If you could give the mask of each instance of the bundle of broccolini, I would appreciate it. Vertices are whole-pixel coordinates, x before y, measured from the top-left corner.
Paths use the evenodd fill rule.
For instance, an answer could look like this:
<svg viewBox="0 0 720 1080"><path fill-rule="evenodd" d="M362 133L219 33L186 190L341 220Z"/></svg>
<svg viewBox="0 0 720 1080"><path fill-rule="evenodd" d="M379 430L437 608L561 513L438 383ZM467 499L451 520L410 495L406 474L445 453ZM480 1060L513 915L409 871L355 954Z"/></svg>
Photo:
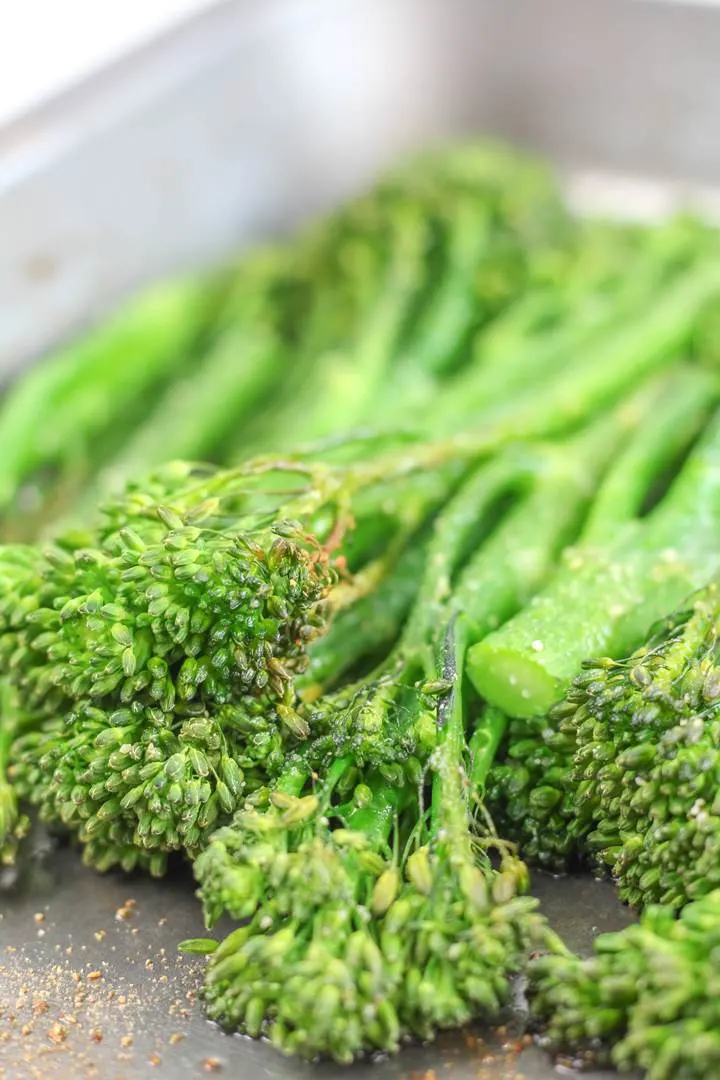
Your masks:
<svg viewBox="0 0 720 1080"><path fill-rule="evenodd" d="M284 1052L346 1061L500 1013L532 950L548 953L531 965L534 1006L553 1047L608 1049L618 1065L646 1067L651 1077L701 1077L717 1065L711 973L717 900L717 575L720 570L720 396L715 313L720 290L714 232L689 220L647 229L573 221L545 170L497 146L467 147L419 159L290 243L257 251L223 272L152 293L11 390L0 407L0 508L8 511L0 555L0 851L14 859L30 812L79 843L88 865L162 872L174 851L191 859L208 927L226 915L240 923L224 940L196 939L184 948L209 955L204 996L209 1015L231 1029L266 1036ZM647 909L638 927L599 941L590 961L570 956L535 908L524 860L560 869L575 860L610 869L625 900ZM49 542L30 538L40 519ZM27 436L31 416L43 437Z"/></svg>

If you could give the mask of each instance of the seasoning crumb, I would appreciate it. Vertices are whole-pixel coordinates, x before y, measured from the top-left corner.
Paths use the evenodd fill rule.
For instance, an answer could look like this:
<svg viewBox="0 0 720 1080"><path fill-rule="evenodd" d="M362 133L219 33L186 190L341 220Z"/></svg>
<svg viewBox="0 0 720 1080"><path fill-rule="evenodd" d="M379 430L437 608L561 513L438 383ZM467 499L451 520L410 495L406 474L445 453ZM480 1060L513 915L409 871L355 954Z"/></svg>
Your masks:
<svg viewBox="0 0 720 1080"><path fill-rule="evenodd" d="M33 1027L30 1023L25 1023L21 1029L21 1035L26 1036L31 1035L33 1031Z"/></svg>
<svg viewBox="0 0 720 1080"><path fill-rule="evenodd" d="M133 1038L131 1034L127 1034L122 1036L120 1041L122 1046L126 1048L133 1046Z"/></svg>
<svg viewBox="0 0 720 1080"><path fill-rule="evenodd" d="M166 925L168 921L166 917L161 917L158 921L158 926L162 927Z"/></svg>
<svg viewBox="0 0 720 1080"><path fill-rule="evenodd" d="M96 1043L99 1043L103 1041L103 1034L99 1030L95 1029L90 1032L90 1040Z"/></svg>
<svg viewBox="0 0 720 1080"><path fill-rule="evenodd" d="M48 1032L48 1037L54 1044L61 1044L67 1039L67 1030L60 1023L55 1023L50 1028Z"/></svg>
<svg viewBox="0 0 720 1080"><path fill-rule="evenodd" d="M171 1034L168 1041L172 1045L176 1045L186 1037L184 1033L176 1032Z"/></svg>
<svg viewBox="0 0 720 1080"><path fill-rule="evenodd" d="M145 966L146 970L153 970L154 964L153 965L153 960L148 958L145 962Z"/></svg>
<svg viewBox="0 0 720 1080"><path fill-rule="evenodd" d="M106 936L106 930L99 930L94 933L94 937L96 941L100 942L104 940Z"/></svg>
<svg viewBox="0 0 720 1080"><path fill-rule="evenodd" d="M102 972L98 970L94 970L89 972L87 976L88 979L94 981L98 980L102 978Z"/></svg>
<svg viewBox="0 0 720 1080"><path fill-rule="evenodd" d="M220 1060L214 1057L208 1057L203 1060L203 1068L209 1072L220 1072L222 1067Z"/></svg>
<svg viewBox="0 0 720 1080"><path fill-rule="evenodd" d="M33 917L36 923L41 923L45 921L45 915L41 912L36 912Z"/></svg>
<svg viewBox="0 0 720 1080"><path fill-rule="evenodd" d="M159 1054L155 1050L148 1055L148 1059L147 1059L150 1065L157 1066L161 1065L162 1060Z"/></svg>

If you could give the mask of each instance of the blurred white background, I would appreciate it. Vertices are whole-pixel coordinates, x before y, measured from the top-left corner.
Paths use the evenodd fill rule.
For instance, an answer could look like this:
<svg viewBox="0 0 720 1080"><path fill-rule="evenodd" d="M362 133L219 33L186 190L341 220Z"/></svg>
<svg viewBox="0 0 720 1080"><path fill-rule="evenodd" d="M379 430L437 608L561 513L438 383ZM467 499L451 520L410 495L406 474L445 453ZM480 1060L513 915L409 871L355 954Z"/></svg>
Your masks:
<svg viewBox="0 0 720 1080"><path fill-rule="evenodd" d="M14 117L155 36L182 19L211 6L216 0L21 0L0 0L0 124Z"/></svg>

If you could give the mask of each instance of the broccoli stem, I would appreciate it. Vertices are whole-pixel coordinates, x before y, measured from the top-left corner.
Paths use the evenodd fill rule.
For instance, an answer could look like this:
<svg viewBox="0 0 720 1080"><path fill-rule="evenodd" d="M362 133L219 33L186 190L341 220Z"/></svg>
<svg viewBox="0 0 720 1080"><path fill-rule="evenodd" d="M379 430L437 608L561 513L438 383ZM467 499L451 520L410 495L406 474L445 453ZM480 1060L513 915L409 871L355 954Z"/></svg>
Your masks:
<svg viewBox="0 0 720 1080"><path fill-rule="evenodd" d="M478 296L476 280L483 257L492 259L494 252L490 209L475 193L452 201L449 208L447 258L442 278L413 329L410 340L395 361L394 381L400 378L399 386L391 387L397 392L403 389L402 375L414 380L420 374L432 379L442 377L453 365L472 331L485 314L482 309L482 296Z"/></svg>
<svg viewBox="0 0 720 1080"><path fill-rule="evenodd" d="M400 1025L417 1036L428 1038L440 1028L458 1026L475 1018L493 1019L509 997L509 976L521 966L526 949L542 934L533 901L515 896L525 883L525 867L505 855L499 872L494 870L474 827L473 795L464 773L466 708L463 663L471 628L460 615L451 618L438 649L437 665L445 683L453 688L437 706L438 743L430 758L432 793L429 819L421 819L404 866L407 882L385 914L379 938L384 954L403 970L402 990L396 1005Z"/></svg>
<svg viewBox="0 0 720 1080"><path fill-rule="evenodd" d="M0 509L9 506L19 485L42 465L60 465L78 459L93 463L92 442L136 403L165 383L185 362L216 315L225 286L223 280L178 281L155 287L134 300L108 321L80 341L33 369L9 391L0 408Z"/></svg>
<svg viewBox="0 0 720 1080"><path fill-rule="evenodd" d="M245 259L240 270L235 273L231 292L217 315L217 327L205 354L191 371L186 372L169 386L145 420L135 428L114 458L103 469L97 483L111 490L119 488L133 475L167 461L176 459L203 460L210 457L226 437L233 424L239 424L276 379L284 358L281 328L283 310L292 306L292 288L298 285L299 270L287 251L262 248ZM92 490L85 498L85 504L97 493Z"/></svg>
<svg viewBox="0 0 720 1080"><path fill-rule="evenodd" d="M485 706L468 742L468 780L471 792L478 798L484 797L488 774L496 758L498 750L507 729L508 721L506 714L490 706Z"/></svg>
<svg viewBox="0 0 720 1080"><path fill-rule="evenodd" d="M597 547L583 546L569 553L564 567L532 604L494 634L472 648L468 660L468 673L481 696L513 716L528 717L543 713L560 698L583 659L589 656L628 651L648 625L711 574L717 562L715 535L720 515L720 481L717 466L720 453L720 420L716 419L693 452L662 503L641 523L627 523L614 543ZM673 400L659 414L658 425L646 424L638 435L636 448L627 451L631 459L649 464L646 455L652 454L654 467L643 471L643 484L637 484L620 504L623 510L636 510L647 488L646 480L667 462L666 449L657 429L667 430L669 443L675 438L667 422L669 417L679 418ZM697 417L703 393L716 395L714 385L698 386L696 392L681 393L689 417ZM611 473L608 482L614 489L619 473ZM593 534L599 533L598 517L592 519ZM610 508L613 517L619 508L614 504Z"/></svg>
<svg viewBox="0 0 720 1080"><path fill-rule="evenodd" d="M617 253L613 248L609 264L613 271L611 281L607 283L608 263L602 258L598 268L591 259L591 271L573 269L568 283L556 289L567 305L558 324L539 332L531 326L529 332L522 333L528 318L526 311L536 296L526 295L493 323L477 340L474 361L427 406L427 420L435 429L456 422L458 414L466 415L471 411L496 405L549 380L561 377L563 372L572 368L585 353L602 347L607 334L617 335L620 327L631 324L653 303L657 289L670 285L678 278L674 244L669 251L642 250L631 271L617 279ZM542 289L543 303L550 303Z"/></svg>
<svg viewBox="0 0 720 1080"><path fill-rule="evenodd" d="M426 254L430 226L421 206L409 201L398 207L392 223L393 233L388 264L379 280L374 281L374 297L365 307L358 325L348 327L349 341L327 345L314 355L314 369L309 380L272 420L272 436L266 431L262 442L274 450L320 439L337 431L351 429L364 418L368 407L385 383L391 363L426 282Z"/></svg>
<svg viewBox="0 0 720 1080"><path fill-rule="evenodd" d="M702 430L720 390L715 374L688 367L681 367L670 379L655 415L648 417L642 430L642 437L633 440L613 465L592 504L583 532L583 544L594 546L613 541L626 524L639 514L657 482L661 481Z"/></svg>
<svg viewBox="0 0 720 1080"><path fill-rule="evenodd" d="M426 540L420 537L407 546L389 572L376 588L336 614L327 632L313 643L310 650L310 662L306 673L296 683L301 696L310 702L321 693L330 689L359 662L390 650L397 639L417 592L417 585L426 562Z"/></svg>

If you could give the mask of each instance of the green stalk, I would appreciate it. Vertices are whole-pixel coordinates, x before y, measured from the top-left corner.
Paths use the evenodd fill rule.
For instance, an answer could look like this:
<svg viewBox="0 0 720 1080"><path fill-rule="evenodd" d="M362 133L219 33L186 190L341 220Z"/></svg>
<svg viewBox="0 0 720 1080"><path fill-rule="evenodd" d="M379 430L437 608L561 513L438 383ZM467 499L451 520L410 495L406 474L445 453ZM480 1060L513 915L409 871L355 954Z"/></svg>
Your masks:
<svg viewBox="0 0 720 1080"><path fill-rule="evenodd" d="M173 383L147 421L130 436L118 457L104 471L105 485L116 489L134 476L168 460L206 460L212 458L218 445L228 432L241 424L247 412L253 408L278 377L286 358L275 334L262 327L239 327L216 343L195 371Z"/></svg>
<svg viewBox="0 0 720 1080"><path fill-rule="evenodd" d="M482 697L513 716L527 717L543 713L562 695L584 658L629 652L650 624L678 605L691 590L708 580L718 565L717 531L720 526L720 419L718 415L661 503L644 522L627 524L614 543L600 547L581 547L569 554L565 566L542 594L520 614L470 651L467 671ZM656 431L650 425L639 432L638 442L663 455ZM627 501L628 510L637 504L637 493ZM593 532L600 527L595 519Z"/></svg>
<svg viewBox="0 0 720 1080"><path fill-rule="evenodd" d="M293 442L298 440L298 423L303 440L314 440L338 430L353 428L362 419L387 379L400 342L424 287L427 270L426 259L428 228L420 209L410 205L399 209L394 223L395 237L385 278L378 281L376 298L360 325L353 328L350 347L320 359L321 391L296 418L296 428L292 433Z"/></svg>
<svg viewBox="0 0 720 1080"><path fill-rule="evenodd" d="M414 380L420 372L424 377L438 378L446 374L467 341L468 336L483 317L482 298L477 296L476 275L483 258L493 259L496 243L492 234L491 209L476 195L455 200L449 208L447 227L449 232L447 260L442 277L421 314L404 349L393 364L398 370L394 378L400 380L398 390L402 390L402 374Z"/></svg>
<svg viewBox="0 0 720 1080"><path fill-rule="evenodd" d="M590 429L562 443L545 447L545 460L538 465L535 485L467 564L456 586L453 606L466 612L474 627L477 642L525 607L550 576L564 547L577 538L588 507L603 501L605 490L614 489L624 461L640 457L647 469L647 485L681 444L680 432L686 441L699 430L718 392L714 382L696 370L683 368L666 376L662 375L606 416L601 416ZM651 435L658 428L672 427L664 443ZM583 537L587 536L587 522L583 529ZM645 456L652 449L654 458Z"/></svg>
<svg viewBox="0 0 720 1080"><path fill-rule="evenodd" d="M720 386L716 374L682 366L668 384L666 392L655 413L647 418L642 429L642 437L632 441L613 465L594 501L583 532L583 544L591 546L611 542L626 523L639 513L653 486L688 448L700 432L720 394Z"/></svg>
<svg viewBox="0 0 720 1080"><path fill-rule="evenodd" d="M465 729L466 719L465 700L464 663L471 632L470 626L462 616L454 616L448 625L442 647L443 651L441 666L443 680L452 686L450 693L440 701L437 711L439 742L432 759L433 775L430 831L433 842L446 846L453 852L453 858L463 857L473 864L471 837L467 827L467 804L463 787L462 766L465 750Z"/></svg>
<svg viewBox="0 0 720 1080"><path fill-rule="evenodd" d="M468 781L470 790L475 797L480 799L484 797L487 779L508 726L508 718L503 712L487 705L483 710L479 720L473 731L468 743Z"/></svg>
<svg viewBox="0 0 720 1080"><path fill-rule="evenodd" d="M417 582L421 578L427 555L427 543L419 539L406 548L390 571L375 589L338 613L334 618L328 631L313 644L310 651L310 664L307 672L297 683L302 696L310 701L320 690L324 692L334 685L357 663L368 657L389 649L396 640L417 592Z"/></svg>
<svg viewBox="0 0 720 1080"><path fill-rule="evenodd" d="M0 407L0 508L10 505L19 485L43 465L60 465L78 460L93 462L93 440L104 433L109 425L122 424L125 413L174 375L196 347L204 330L216 315L221 287L215 282L189 280L169 283L149 290L80 341L37 366L11 389Z"/></svg>

